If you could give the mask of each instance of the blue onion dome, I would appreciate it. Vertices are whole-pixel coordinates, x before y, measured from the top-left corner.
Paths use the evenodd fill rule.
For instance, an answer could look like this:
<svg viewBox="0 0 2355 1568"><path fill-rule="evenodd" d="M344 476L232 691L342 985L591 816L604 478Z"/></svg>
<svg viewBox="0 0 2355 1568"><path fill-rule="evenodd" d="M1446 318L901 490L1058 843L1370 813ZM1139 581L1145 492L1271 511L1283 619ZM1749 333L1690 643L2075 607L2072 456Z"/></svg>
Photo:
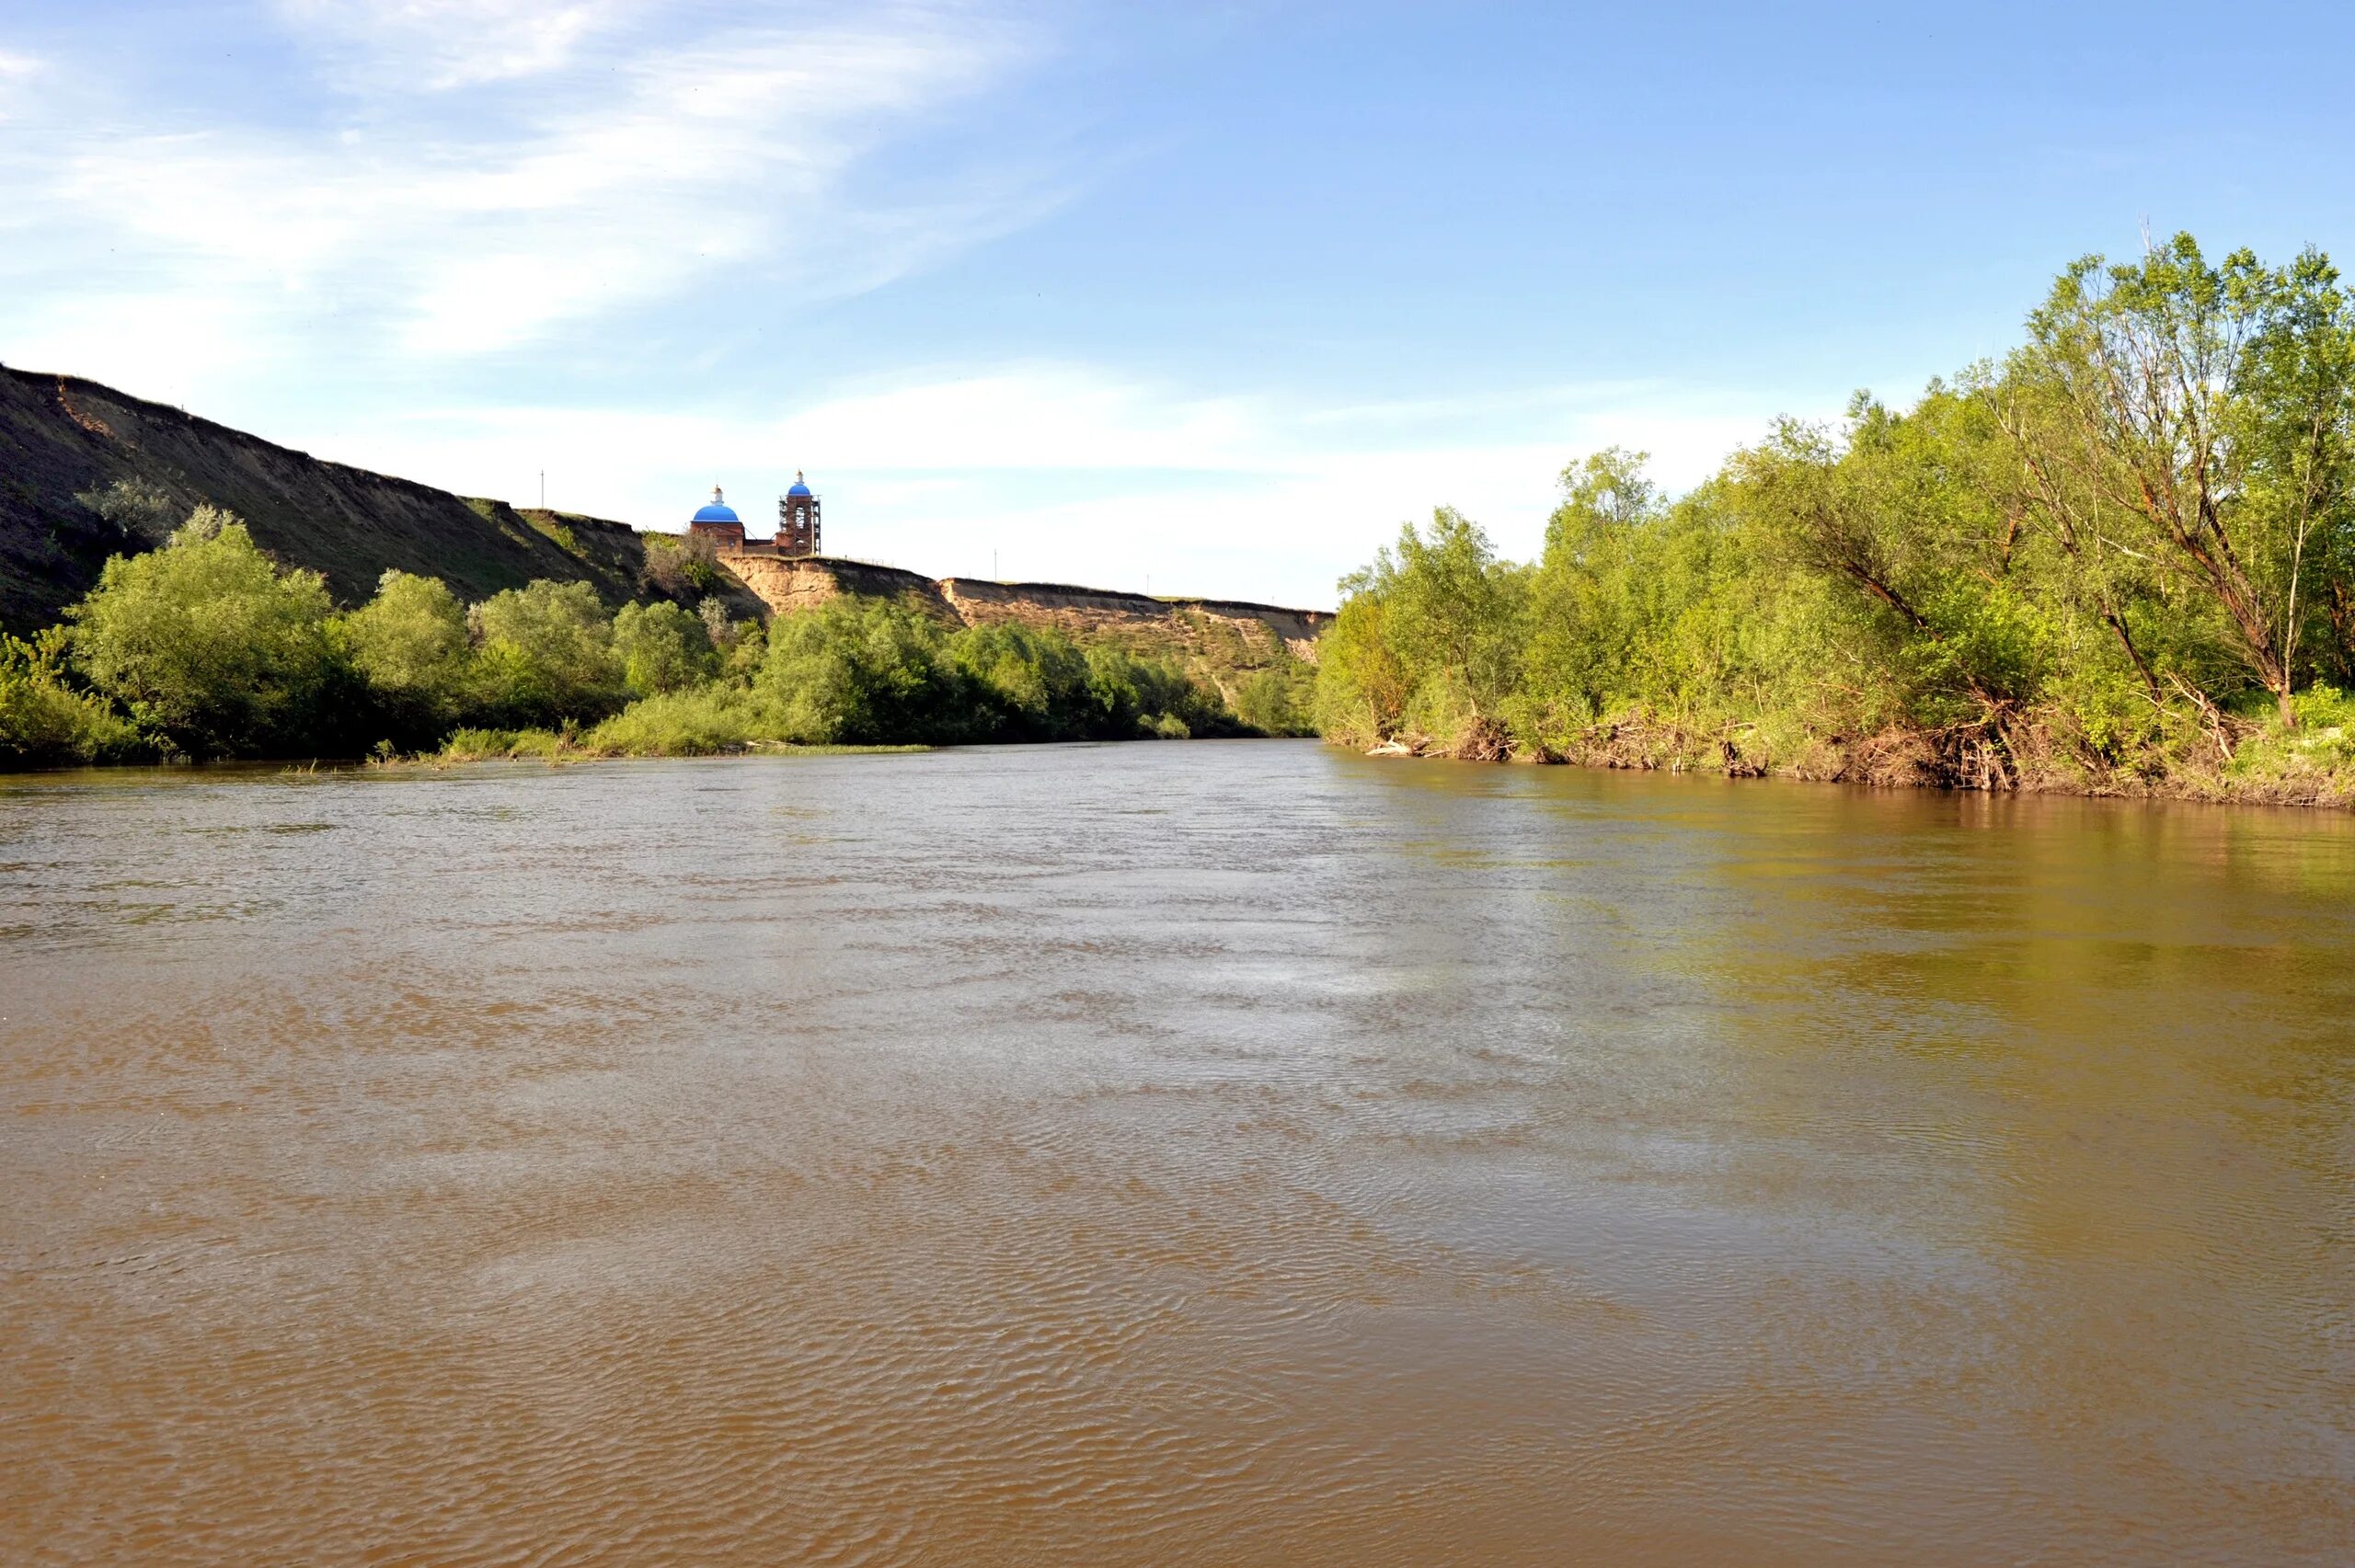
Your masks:
<svg viewBox="0 0 2355 1568"><path fill-rule="evenodd" d="M796 481L787 493L788 498L811 497L812 493L807 485L800 471L797 471Z"/></svg>
<svg viewBox="0 0 2355 1568"><path fill-rule="evenodd" d="M702 508L695 513L692 521L695 522L716 522L737 523L741 521L734 509L723 504L721 488L715 485L712 503Z"/></svg>

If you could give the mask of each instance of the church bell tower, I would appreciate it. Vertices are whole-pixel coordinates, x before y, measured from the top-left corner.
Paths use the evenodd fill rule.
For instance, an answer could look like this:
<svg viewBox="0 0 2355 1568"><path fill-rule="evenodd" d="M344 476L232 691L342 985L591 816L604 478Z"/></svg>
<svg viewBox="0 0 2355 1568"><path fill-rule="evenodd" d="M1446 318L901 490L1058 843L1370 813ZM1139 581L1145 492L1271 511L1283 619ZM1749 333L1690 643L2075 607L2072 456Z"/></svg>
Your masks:
<svg viewBox="0 0 2355 1568"><path fill-rule="evenodd" d="M804 476L798 470L795 483L780 500L775 542L777 554L788 556L807 556L821 554L821 500L807 485Z"/></svg>

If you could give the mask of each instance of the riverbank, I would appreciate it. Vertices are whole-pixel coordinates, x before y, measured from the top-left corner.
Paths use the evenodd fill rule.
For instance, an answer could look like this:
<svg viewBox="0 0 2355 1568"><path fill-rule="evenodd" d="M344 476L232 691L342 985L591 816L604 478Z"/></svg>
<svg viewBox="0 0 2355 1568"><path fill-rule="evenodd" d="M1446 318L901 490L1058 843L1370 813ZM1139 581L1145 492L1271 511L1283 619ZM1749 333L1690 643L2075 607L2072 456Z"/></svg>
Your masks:
<svg viewBox="0 0 2355 1568"><path fill-rule="evenodd" d="M611 756L692 756L743 750L764 743L894 745L1153 738L1306 732L1307 668L1268 634L1281 659L1241 684L1235 697L1176 660L1011 620L963 624L909 600L839 595L767 622L733 620L717 599L691 612L665 600L608 611L587 584L537 581L468 606L438 579L388 572L364 605L337 609L318 574L283 568L236 520L204 508L155 551L109 561L98 587L30 642L0 635L0 769L171 761L572 751Z"/></svg>
<svg viewBox="0 0 2355 1568"><path fill-rule="evenodd" d="M2324 686L2293 698L2299 723L2289 728L2271 714L2214 714L2212 723L2146 750L2131 765L2112 765L2070 746L2047 726L2022 723L1998 738L1977 726L1930 729L1892 727L1861 737L1812 735L1784 726L1755 723L1692 724L1637 707L1565 735L1550 745L1528 744L1498 728L1468 726L1453 740L1406 730L1370 745L1354 737L1326 737L1372 756L1575 766L1607 770L1714 773L1739 778L1772 777L1883 788L1917 788L2355 809L2355 699Z"/></svg>

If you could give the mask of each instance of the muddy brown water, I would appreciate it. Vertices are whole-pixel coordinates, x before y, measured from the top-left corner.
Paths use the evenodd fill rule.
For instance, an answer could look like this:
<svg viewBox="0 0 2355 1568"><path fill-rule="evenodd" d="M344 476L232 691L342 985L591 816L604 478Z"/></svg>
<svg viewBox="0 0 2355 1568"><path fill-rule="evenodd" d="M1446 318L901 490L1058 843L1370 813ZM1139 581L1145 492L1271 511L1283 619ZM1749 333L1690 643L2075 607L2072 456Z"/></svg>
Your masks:
<svg viewBox="0 0 2355 1568"><path fill-rule="evenodd" d="M0 781L0 1560L12 1563L2224 1563L2347 1562L2355 1528L2355 823L2338 816L1372 761L1304 743L1198 743L331 776L133 772Z"/></svg>

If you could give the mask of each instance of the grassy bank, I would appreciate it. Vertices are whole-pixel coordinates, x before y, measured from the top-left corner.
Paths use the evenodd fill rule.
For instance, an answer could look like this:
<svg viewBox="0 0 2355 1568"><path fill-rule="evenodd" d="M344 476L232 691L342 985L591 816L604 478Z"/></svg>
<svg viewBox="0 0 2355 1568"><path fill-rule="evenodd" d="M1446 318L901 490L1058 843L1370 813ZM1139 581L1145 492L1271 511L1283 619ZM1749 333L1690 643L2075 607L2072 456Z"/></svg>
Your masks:
<svg viewBox="0 0 2355 1568"><path fill-rule="evenodd" d="M793 755L902 755L936 750L925 745L807 744L750 736L716 743L706 736L696 736L678 744L624 743L598 731L583 731L465 729L454 734L435 751L406 755L387 751L367 760L372 768L434 768L488 761L539 761L556 763L668 757L730 756L761 753Z"/></svg>

